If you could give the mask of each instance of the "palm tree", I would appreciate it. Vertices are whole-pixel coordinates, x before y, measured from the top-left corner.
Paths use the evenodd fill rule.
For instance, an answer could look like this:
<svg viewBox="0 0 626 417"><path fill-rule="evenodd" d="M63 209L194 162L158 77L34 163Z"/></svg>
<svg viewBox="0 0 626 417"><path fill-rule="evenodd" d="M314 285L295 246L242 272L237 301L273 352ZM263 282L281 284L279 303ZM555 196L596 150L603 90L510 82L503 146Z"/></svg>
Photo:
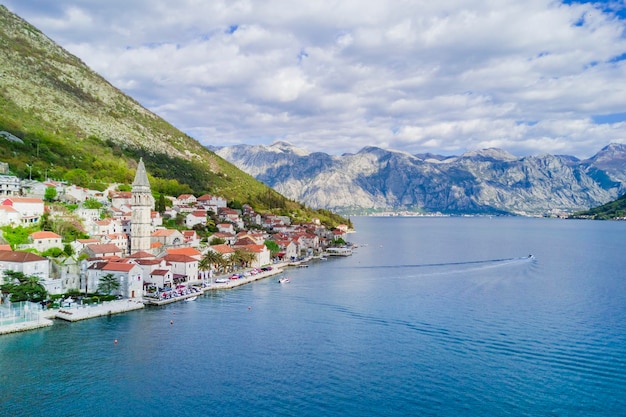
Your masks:
<svg viewBox="0 0 626 417"><path fill-rule="evenodd" d="M254 254L243 249L237 248L231 256L234 264L237 264L243 267L247 267L256 257Z"/></svg>
<svg viewBox="0 0 626 417"><path fill-rule="evenodd" d="M208 250L199 262L198 266L201 271L213 270L214 269L219 270L221 266L225 265L225 260L221 253L210 250Z"/></svg>
<svg viewBox="0 0 626 417"><path fill-rule="evenodd" d="M223 266L224 264L224 258L222 254L218 252L212 251L214 250L211 250L207 251L202 260L206 259L206 261L210 266L211 267L215 267L217 270L219 266Z"/></svg>

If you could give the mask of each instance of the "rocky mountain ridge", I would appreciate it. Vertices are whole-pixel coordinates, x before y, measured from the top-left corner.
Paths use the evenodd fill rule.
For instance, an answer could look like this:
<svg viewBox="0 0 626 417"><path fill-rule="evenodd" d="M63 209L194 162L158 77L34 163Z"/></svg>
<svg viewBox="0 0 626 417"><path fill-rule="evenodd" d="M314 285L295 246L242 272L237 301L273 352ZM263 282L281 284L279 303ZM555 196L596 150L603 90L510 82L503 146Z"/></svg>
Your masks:
<svg viewBox="0 0 626 417"><path fill-rule="evenodd" d="M334 156L318 152L310 153L285 142L276 142L269 146L240 145L231 147L211 148L219 155L286 196L303 202L311 207L328 209L346 213L361 213L371 211L418 211L466 214L474 213L536 215L560 214L591 208L614 200L626 192L626 144L609 144L588 160L582 160L568 155L548 155L517 157L501 149L488 149L472 151L459 156L417 155L367 146L357 153Z"/></svg>

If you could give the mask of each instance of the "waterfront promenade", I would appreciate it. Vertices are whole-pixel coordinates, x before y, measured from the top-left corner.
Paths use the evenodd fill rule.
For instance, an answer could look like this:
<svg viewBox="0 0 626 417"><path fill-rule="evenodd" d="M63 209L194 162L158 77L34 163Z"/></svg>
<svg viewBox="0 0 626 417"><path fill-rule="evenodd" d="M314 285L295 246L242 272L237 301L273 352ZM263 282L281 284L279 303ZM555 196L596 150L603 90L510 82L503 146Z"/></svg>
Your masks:
<svg viewBox="0 0 626 417"><path fill-rule="evenodd" d="M209 291L228 289L234 288L243 285L283 273L283 268L286 264L274 264L271 269L247 276L244 275L237 279L230 279L231 274L214 277L207 285L202 287L194 286L199 292L190 292L181 295L175 296L165 299L159 299L144 297L143 302L147 305L163 305L181 301L201 295ZM214 282L217 281L225 281L223 282Z"/></svg>
<svg viewBox="0 0 626 417"><path fill-rule="evenodd" d="M235 279L228 279L233 274L217 276L213 278L211 283L204 286L194 286L197 292L189 292L185 294L161 300L148 298L115 300L93 305L82 305L76 304L70 307L66 307L41 311L36 320L0 325L0 335L36 329L54 325L54 319L58 319L71 322L123 313L141 309L148 305L163 305L183 301L196 296L200 296L209 291L230 289L256 281L282 274L285 267L294 266L300 263L281 263L272 265L271 269ZM216 282L225 280L225 282Z"/></svg>

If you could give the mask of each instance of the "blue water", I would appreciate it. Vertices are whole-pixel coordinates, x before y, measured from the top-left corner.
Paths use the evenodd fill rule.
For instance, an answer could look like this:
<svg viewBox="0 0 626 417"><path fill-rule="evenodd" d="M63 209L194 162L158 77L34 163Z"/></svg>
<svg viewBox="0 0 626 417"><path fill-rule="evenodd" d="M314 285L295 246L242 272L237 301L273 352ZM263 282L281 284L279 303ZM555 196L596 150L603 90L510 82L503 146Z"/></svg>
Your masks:
<svg viewBox="0 0 626 417"><path fill-rule="evenodd" d="M626 416L626 223L513 218L357 218L352 219L358 229L349 239L362 245L353 256L315 262L307 269L289 269L290 284L279 284L272 278L231 290L208 294L199 300L75 323L58 322L51 328L0 337L0 415L9 416L431 416Z"/></svg>

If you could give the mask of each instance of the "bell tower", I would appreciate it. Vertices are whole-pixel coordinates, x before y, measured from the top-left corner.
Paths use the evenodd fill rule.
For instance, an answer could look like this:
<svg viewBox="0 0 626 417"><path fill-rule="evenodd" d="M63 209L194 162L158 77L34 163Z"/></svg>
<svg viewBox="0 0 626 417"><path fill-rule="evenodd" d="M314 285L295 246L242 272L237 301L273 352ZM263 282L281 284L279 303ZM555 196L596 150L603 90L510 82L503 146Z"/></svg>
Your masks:
<svg viewBox="0 0 626 417"><path fill-rule="evenodd" d="M153 210L155 201L151 193L150 185L142 158L140 159L132 186L132 202L130 254L140 251L150 251L151 237L151 211Z"/></svg>

